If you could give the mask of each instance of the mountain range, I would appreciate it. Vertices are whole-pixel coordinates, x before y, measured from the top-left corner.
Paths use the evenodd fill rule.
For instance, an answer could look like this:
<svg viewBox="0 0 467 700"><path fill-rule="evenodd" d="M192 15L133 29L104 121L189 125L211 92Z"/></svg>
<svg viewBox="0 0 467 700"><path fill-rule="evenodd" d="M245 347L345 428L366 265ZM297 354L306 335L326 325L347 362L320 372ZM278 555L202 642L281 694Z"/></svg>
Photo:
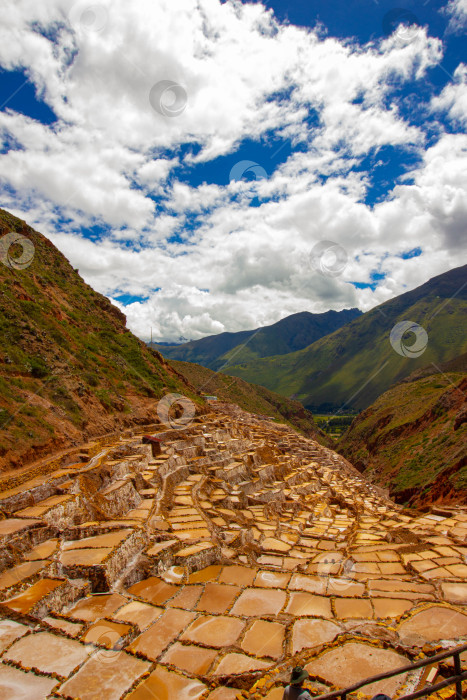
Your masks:
<svg viewBox="0 0 467 700"><path fill-rule="evenodd" d="M295 331L305 317L296 314L252 335L250 330L239 334L222 334L179 346L174 350L160 349L166 357L178 357L185 353L190 359L215 369L221 365L226 373L261 385L284 396L299 400L306 408L316 412L359 411L365 408L392 385L426 364L445 362L467 351L467 266L463 266L434 277L419 287L393 298L363 314L353 309L331 317L338 323L353 315L344 325L325 333L325 327L321 326L322 336L298 350L286 351L293 344L282 339L292 326L294 342L305 342L309 336ZM414 329L423 346L416 352L412 347L415 335L409 330L400 337L396 335L401 323ZM256 337L263 350L257 351Z"/></svg>
<svg viewBox="0 0 467 700"><path fill-rule="evenodd" d="M302 312L291 315L271 325L251 330L236 332L225 332L181 344L168 345L164 344L152 344L167 358L200 364L213 370L228 369L232 364L246 363L269 356L287 354L305 348L317 340L331 333L361 315L361 310L354 308L337 312L332 310L319 314Z"/></svg>

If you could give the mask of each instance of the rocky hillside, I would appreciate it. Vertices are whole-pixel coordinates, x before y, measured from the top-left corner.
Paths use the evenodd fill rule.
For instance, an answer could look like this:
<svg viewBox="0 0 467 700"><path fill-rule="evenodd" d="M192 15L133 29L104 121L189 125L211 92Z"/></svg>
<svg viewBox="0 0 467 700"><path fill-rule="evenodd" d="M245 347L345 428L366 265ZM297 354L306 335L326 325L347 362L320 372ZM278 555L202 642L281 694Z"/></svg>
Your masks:
<svg viewBox="0 0 467 700"><path fill-rule="evenodd" d="M189 396L202 410L204 402L186 380L155 351L150 349L127 329L125 316L103 296L92 290L48 239L5 211L0 209L0 244L3 256L0 270L0 469L17 466L54 451L124 426L155 422L157 402L165 393L176 392ZM16 231L29 240L28 250L14 243L8 251L12 263L6 258L5 235ZM32 257L21 270L15 264L32 252Z"/></svg>
<svg viewBox="0 0 467 700"><path fill-rule="evenodd" d="M303 312L291 315L274 324L256 329L234 333L225 332L198 340L176 345L154 345L165 357L177 360L192 362L215 370L269 356L287 354L306 347L317 340L335 331L359 316L363 313L356 308L336 312L332 310L318 314Z"/></svg>
<svg viewBox="0 0 467 700"><path fill-rule="evenodd" d="M317 426L314 421L313 416L300 402L288 399L263 387L248 383L241 379L208 369L199 365L186 362L171 360L172 365L181 374L201 393L215 395L219 401L235 403L241 408L252 413L272 418L282 423L287 423L307 437L312 438L324 445L330 446L332 442Z"/></svg>
<svg viewBox="0 0 467 700"><path fill-rule="evenodd" d="M333 333L322 338L306 348L289 354L262 358L229 367L229 374L257 383L286 396L292 396L314 412L333 412L342 409L362 410L367 407L393 384L432 362L438 365L454 358L467 351L467 264L433 278L416 289L389 300L352 321ZM401 339L407 351L398 353L390 343L391 333L395 325L407 321L420 325L427 334L428 341L421 355L413 357L408 356L415 337L413 333L408 333Z"/></svg>
<svg viewBox="0 0 467 700"><path fill-rule="evenodd" d="M405 380L389 389L355 419L338 446L339 451L375 483L389 488L391 496L398 501L418 506L434 503L467 503L467 353L438 367L430 365L412 374Z"/></svg>

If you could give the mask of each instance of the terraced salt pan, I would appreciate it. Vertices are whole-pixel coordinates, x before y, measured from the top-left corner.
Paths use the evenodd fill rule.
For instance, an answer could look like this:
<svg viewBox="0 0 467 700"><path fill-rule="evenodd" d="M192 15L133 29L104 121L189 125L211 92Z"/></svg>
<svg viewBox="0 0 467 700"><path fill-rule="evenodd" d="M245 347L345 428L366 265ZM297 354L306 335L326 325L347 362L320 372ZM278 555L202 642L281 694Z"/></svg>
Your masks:
<svg viewBox="0 0 467 700"><path fill-rule="evenodd" d="M465 528L467 514L452 508L452 517L428 514L417 518L380 496L339 458L285 428L240 415L234 418L213 414L208 419L211 431L198 422L169 442L167 456L145 465L143 458L107 461L105 496L130 490L136 507L100 522L87 516L57 533L39 519L11 517L0 522L5 547L21 536L23 560L14 560L13 548L7 550L13 562L0 577L7 582L24 573L19 583L25 590L13 598L6 587L0 610L41 616L51 635L92 652L78 669L52 679L58 695L113 700L123 696L147 700L156 694L231 700L238 692L229 685L252 686L260 678L263 685L252 688L249 697L282 698L278 684L286 679L298 655L300 662L320 669L317 675L326 685L341 685L366 667L363 661L368 657L377 669L387 663L398 665L419 653L421 646L452 643L466 635L464 606L467 602ZM43 570L56 572L68 556L80 575L91 578L112 559L114 591L84 597L91 589L76 578L73 591L63 576L34 582ZM23 626L5 628L5 649L8 654L18 642L46 633L32 631L31 620L20 617ZM24 679L17 696L45 678L14 668L6 657L1 659L0 676ZM95 467L77 465L60 483L63 490L72 489L75 476ZM416 546L393 540L394 529L418 537ZM174 481L160 500L161 474ZM45 504L53 508L73 501L61 495ZM345 669L332 661L338 650ZM122 546L127 548L120 560L114 553ZM381 637L388 648L371 641ZM238 468L242 475L229 480Z"/></svg>
<svg viewBox="0 0 467 700"><path fill-rule="evenodd" d="M79 698L83 700L111 700L121 697L133 684L151 668L149 663L124 652L111 652L111 656L93 656L79 669L77 673L62 685L59 692L60 696Z"/></svg>
<svg viewBox="0 0 467 700"><path fill-rule="evenodd" d="M163 612L163 608L154 606L134 600L119 608L117 612L114 613L114 617L119 620L135 625L142 631L148 628Z"/></svg>
<svg viewBox="0 0 467 700"><path fill-rule="evenodd" d="M137 596L155 605L159 605L164 603L178 592L178 587L168 583L157 577L152 577L136 584L129 588L128 592L135 596Z"/></svg>
<svg viewBox="0 0 467 700"><path fill-rule="evenodd" d="M187 640L217 648L224 648L233 645L237 640L245 627L245 623L240 619L232 617L222 616L206 616L202 615L189 625L185 632L179 637L183 640Z"/></svg>
<svg viewBox="0 0 467 700"><path fill-rule="evenodd" d="M58 684L57 679L43 676L38 676L31 672L26 672L0 662L0 689L5 700L31 700L34 698L46 698L52 690Z"/></svg>
<svg viewBox="0 0 467 700"><path fill-rule="evenodd" d="M62 550L70 550L100 548L112 548L119 544L132 533L133 529L124 529L126 530L114 531L99 535L78 540L67 541L63 543Z"/></svg>
<svg viewBox="0 0 467 700"><path fill-rule="evenodd" d="M15 662L25 669L36 668L43 673L56 674L65 678L88 657L89 651L86 647L78 642L46 632L39 633L25 636L16 641L3 655L2 660Z"/></svg>
<svg viewBox="0 0 467 700"><path fill-rule="evenodd" d="M167 670L162 666L158 665L148 678L139 685L127 696L128 700L149 700L152 698L186 698L192 700L196 700L204 694L207 688L206 685L194 679L191 679L178 673Z"/></svg>
<svg viewBox="0 0 467 700"><path fill-rule="evenodd" d="M12 535L16 535L21 532L33 526L42 525L42 521L38 519L28 519L13 518L0 521L0 538L4 538L8 537Z"/></svg>
<svg viewBox="0 0 467 700"><path fill-rule="evenodd" d="M152 661L156 661L159 656L162 652L182 631L197 615L186 611L174 609L168 609L164 613L155 623L133 641L128 648L129 650L143 655Z"/></svg>
<svg viewBox="0 0 467 700"><path fill-rule="evenodd" d="M203 586L199 585L188 585L175 594L175 596L165 604L169 607L181 608L188 610L196 609L195 608L203 592Z"/></svg>
<svg viewBox="0 0 467 700"><path fill-rule="evenodd" d="M206 583L203 593L196 607L197 610L209 613L224 613L231 605L242 589L236 586L211 583Z"/></svg>
<svg viewBox="0 0 467 700"><path fill-rule="evenodd" d="M170 648L161 658L162 663L176 666L183 671L193 674L205 675L212 665L218 654L217 650L207 649L199 647L195 645L186 645L176 642Z"/></svg>
<svg viewBox="0 0 467 700"><path fill-rule="evenodd" d="M121 649L124 645L129 636L132 629L131 625L124 624L106 620L99 620L90 626L81 638L81 641L88 644L92 644L105 647L111 649Z"/></svg>
<svg viewBox="0 0 467 700"><path fill-rule="evenodd" d="M241 644L241 648L248 654L259 657L270 657L273 659L279 659L283 653L283 646L285 635L285 629L284 625L278 623L261 620L256 620L249 628L246 633Z"/></svg>
<svg viewBox="0 0 467 700"><path fill-rule="evenodd" d="M59 588L65 586L65 581L57 579L50 579L44 578L35 583L23 592L18 594L7 600L3 604L6 608L21 614L30 614L37 604Z"/></svg>
<svg viewBox="0 0 467 700"><path fill-rule="evenodd" d="M2 574L0 574L0 592L17 585L23 581L37 574L46 567L50 563L46 560L39 560L31 562L24 562L6 571Z"/></svg>
<svg viewBox="0 0 467 700"><path fill-rule="evenodd" d="M459 611L443 606L433 605L403 621L400 625L398 631L402 639L407 639L412 642L434 641L442 639L447 637L455 639L467 635L467 615Z"/></svg>
<svg viewBox="0 0 467 700"><path fill-rule="evenodd" d="M118 594L103 594L101 595L95 595L81 600L69 610L68 615L69 617L89 622L93 622L99 619L110 615L127 602L126 598Z"/></svg>
<svg viewBox="0 0 467 700"><path fill-rule="evenodd" d="M15 621L9 620L2 620L0 623L0 652L2 652L13 642L21 637L29 631L29 627Z"/></svg>
<svg viewBox="0 0 467 700"><path fill-rule="evenodd" d="M286 593L280 590L270 590L251 588L242 592L232 609L232 615L249 616L277 616L284 606L286 599Z"/></svg>
<svg viewBox="0 0 467 700"><path fill-rule="evenodd" d="M365 678L406 665L407 659L393 651L351 642L324 653L318 658L305 666L310 675L324 680L341 687L351 685ZM365 687L364 694L372 697L380 692L394 698L395 692L404 684L406 673L399 676L374 683Z"/></svg>

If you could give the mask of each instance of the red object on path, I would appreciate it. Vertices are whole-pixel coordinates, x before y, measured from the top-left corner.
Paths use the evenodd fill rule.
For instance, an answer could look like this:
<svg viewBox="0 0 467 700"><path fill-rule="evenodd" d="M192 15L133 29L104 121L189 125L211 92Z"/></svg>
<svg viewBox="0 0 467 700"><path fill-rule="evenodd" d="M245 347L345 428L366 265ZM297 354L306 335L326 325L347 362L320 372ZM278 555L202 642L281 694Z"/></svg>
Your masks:
<svg viewBox="0 0 467 700"><path fill-rule="evenodd" d="M153 456L158 456L161 452L161 440L157 438L150 435L144 435L142 439L142 444L150 444L152 448L152 452Z"/></svg>

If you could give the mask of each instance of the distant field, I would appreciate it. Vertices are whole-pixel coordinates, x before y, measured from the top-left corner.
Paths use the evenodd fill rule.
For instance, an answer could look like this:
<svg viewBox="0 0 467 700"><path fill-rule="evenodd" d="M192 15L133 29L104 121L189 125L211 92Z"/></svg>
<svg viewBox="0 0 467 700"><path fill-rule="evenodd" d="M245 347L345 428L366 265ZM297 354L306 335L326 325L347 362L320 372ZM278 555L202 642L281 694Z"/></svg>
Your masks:
<svg viewBox="0 0 467 700"><path fill-rule="evenodd" d="M323 414L325 413L317 414L315 412L314 416L315 422L318 427L330 437L334 439L339 439L349 427L358 414L357 413L349 414Z"/></svg>

